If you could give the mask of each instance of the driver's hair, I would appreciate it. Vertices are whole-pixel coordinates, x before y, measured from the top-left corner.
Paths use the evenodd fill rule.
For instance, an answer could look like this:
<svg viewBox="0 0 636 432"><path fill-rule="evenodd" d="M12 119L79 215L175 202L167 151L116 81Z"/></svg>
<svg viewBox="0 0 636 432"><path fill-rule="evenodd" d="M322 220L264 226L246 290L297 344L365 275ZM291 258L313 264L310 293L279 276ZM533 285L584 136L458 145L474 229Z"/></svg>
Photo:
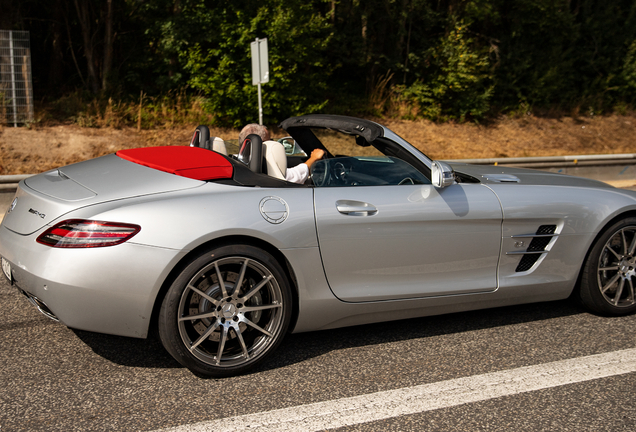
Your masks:
<svg viewBox="0 0 636 432"><path fill-rule="evenodd" d="M251 134L255 134L260 136L263 141L268 141L270 138L269 132L266 126L261 125L257 124L247 124L241 131L239 135L239 145L241 145L247 136Z"/></svg>

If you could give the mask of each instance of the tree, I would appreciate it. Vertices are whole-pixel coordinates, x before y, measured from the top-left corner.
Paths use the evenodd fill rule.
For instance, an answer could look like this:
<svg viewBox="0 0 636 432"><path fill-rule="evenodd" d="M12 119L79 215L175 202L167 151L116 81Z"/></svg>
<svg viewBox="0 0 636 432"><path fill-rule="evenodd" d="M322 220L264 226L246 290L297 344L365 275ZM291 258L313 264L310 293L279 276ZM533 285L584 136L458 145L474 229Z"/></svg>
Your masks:
<svg viewBox="0 0 636 432"><path fill-rule="evenodd" d="M156 0L150 1L130 0L0 0L0 24L6 28L31 31L34 92L47 99L83 89L95 95L137 100L139 93L162 96L177 90L206 96L208 108L222 124L238 124L256 118L256 88L251 85L249 43L257 37L268 37L270 52L271 82L263 86L266 121L274 122L288 115L320 111L355 114L366 113L383 114L384 102L369 110L369 100L384 101L388 94L400 95L399 104L430 118L478 118L488 113L515 110L521 105L538 109L583 109L598 112L618 104L634 103L634 42L636 38L636 2L630 0L401 0Z"/></svg>
<svg viewBox="0 0 636 432"><path fill-rule="evenodd" d="M301 0L275 0L265 3L253 0L244 2L228 1L218 1L216 7L204 15L202 31L194 43L186 47L180 57L190 75L189 85L207 95L209 109L217 114L219 123L237 126L257 118L256 87L252 85L250 51L250 43L258 37L268 38L270 69L270 82L263 86L263 109L266 122L277 122L288 116L318 111L326 105L326 80L330 71L323 59L330 38L328 17L315 12L311 4Z"/></svg>

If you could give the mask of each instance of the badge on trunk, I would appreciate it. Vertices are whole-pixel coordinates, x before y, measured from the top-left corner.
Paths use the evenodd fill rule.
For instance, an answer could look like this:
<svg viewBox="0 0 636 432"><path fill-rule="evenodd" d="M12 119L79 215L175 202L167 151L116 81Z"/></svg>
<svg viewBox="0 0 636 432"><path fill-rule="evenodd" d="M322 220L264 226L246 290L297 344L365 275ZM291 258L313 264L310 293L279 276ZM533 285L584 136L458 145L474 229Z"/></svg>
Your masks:
<svg viewBox="0 0 636 432"><path fill-rule="evenodd" d="M16 206L17 204L18 199L16 196L12 202L7 212L7 214L11 213Z"/></svg>

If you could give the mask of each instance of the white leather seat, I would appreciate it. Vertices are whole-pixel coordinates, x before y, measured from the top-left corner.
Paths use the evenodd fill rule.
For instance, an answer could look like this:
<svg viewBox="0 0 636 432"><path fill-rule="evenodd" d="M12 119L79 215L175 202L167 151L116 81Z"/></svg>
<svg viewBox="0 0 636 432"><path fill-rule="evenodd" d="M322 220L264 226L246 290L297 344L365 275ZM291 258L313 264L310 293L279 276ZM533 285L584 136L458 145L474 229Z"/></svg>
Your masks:
<svg viewBox="0 0 636 432"><path fill-rule="evenodd" d="M228 155L225 143L221 138L217 137L211 137L210 140L212 143L212 150L227 156Z"/></svg>
<svg viewBox="0 0 636 432"><path fill-rule="evenodd" d="M266 163L267 174L271 176L282 180L286 180L287 162L284 145L276 141L269 140L263 143L264 155Z"/></svg>

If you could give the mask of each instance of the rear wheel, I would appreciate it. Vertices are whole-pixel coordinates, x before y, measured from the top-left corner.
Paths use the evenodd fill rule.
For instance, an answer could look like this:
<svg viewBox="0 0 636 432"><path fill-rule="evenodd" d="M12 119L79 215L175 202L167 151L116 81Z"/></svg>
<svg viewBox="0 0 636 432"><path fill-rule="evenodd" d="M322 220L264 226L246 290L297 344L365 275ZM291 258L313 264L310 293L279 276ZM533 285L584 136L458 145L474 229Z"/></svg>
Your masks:
<svg viewBox="0 0 636 432"><path fill-rule="evenodd" d="M581 280L580 296L583 303L593 311L606 315L626 315L636 311L636 300L634 287L636 283L636 218L630 217L617 222L607 229L597 240L593 246L584 267Z"/></svg>
<svg viewBox="0 0 636 432"><path fill-rule="evenodd" d="M268 356L281 342L288 328L291 315L291 293L285 274L276 260L263 250L247 245L221 247L204 253L190 263L172 284L163 301L159 316L159 334L164 347L176 360L196 373L217 377L237 375L254 367Z"/></svg>

